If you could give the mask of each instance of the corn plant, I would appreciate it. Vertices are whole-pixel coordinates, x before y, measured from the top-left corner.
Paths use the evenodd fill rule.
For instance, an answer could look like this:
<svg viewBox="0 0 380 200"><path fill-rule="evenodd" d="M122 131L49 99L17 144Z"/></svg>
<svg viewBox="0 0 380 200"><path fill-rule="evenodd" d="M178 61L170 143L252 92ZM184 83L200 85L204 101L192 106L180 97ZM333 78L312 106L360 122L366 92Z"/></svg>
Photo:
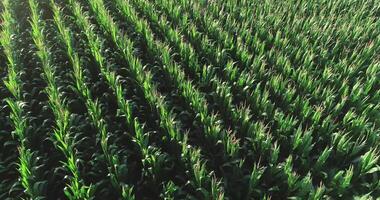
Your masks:
<svg viewBox="0 0 380 200"><path fill-rule="evenodd" d="M34 187L38 180L38 178L35 169L37 162L32 159L35 159L36 153L31 150L28 144L28 133L27 131L28 121L25 109L26 105L22 95L23 89L20 75L22 72L22 64L15 50L16 46L14 41L12 39L12 35L17 34L16 22L14 18L13 19L14 14L12 11L11 3L7 0L3 1L4 9L2 15L2 21L4 22L0 38L1 45L3 46L8 65L8 76L4 83L6 87L13 96L5 100L12 111L9 116L13 124L14 129L12 133L13 138L17 140L19 144L18 147L19 161L17 164L20 175L20 181L25 191L27 198L34 199L42 198L43 194L37 187Z"/></svg>
<svg viewBox="0 0 380 200"><path fill-rule="evenodd" d="M148 27L147 23L143 21L139 21L134 19L136 16L132 9L126 8L126 5L119 1L119 5L123 7L122 8L124 12L124 16L129 17L128 20L136 24L135 27L142 27L137 29L138 31L141 30L140 34L144 36L147 44L152 55L157 55L160 50L163 55L161 55L162 59L162 63L165 71L167 72L171 79L181 91L184 98L188 101L190 106L199 114L200 120L204 123L206 136L216 141L216 140L221 139L225 146L227 152L232 155L236 152L237 148L234 141L231 141L232 137L226 138L222 136L228 133L223 133L223 128L219 125L218 121L220 121L219 116L209 114L207 108L207 103L204 99L203 95L197 90L194 87L189 81L186 81L185 75L183 71L178 70L180 67L175 63L171 60L169 51L168 47L158 42L154 42L152 31Z"/></svg>
<svg viewBox="0 0 380 200"><path fill-rule="evenodd" d="M29 5L32 13L30 23L32 28L31 33L32 37L37 48L37 55L41 62L44 73L43 78L46 82L47 86L45 91L48 95L50 105L54 114L56 126L53 131L54 132L52 136L55 142L56 147L61 150L67 160L62 162L70 173L70 178L65 189L65 194L68 199L92 199L92 188L83 184L83 181L80 177L79 170L77 164L77 159L69 130L70 126L70 113L64 100L60 94L58 88L55 78L55 72L49 52L50 52L49 48L45 42L43 28L44 26L38 11L38 3L33 0L29 0Z"/></svg>
<svg viewBox="0 0 380 200"><path fill-rule="evenodd" d="M178 137L172 123L173 120L169 119L173 117L168 116L168 112L165 108L163 103L161 99L157 97L157 92L154 91L155 86L151 85L150 80L150 75L142 72L142 66L139 60L138 60L130 53L134 52L131 50L132 44L130 41L126 40L126 38L118 35L118 29L116 25L112 22L112 18L108 14L104 8L103 2L89 2L93 4L90 5L99 16L97 18L100 22L102 26L106 28L112 39L118 47L124 47L122 52L126 59L130 64L132 68L131 70L135 77L137 81L143 81L142 85L144 93L146 93L146 97L148 101L153 106L157 106L159 115L161 115L164 121L164 126L170 135L172 139L178 139L175 137ZM200 158L197 158L196 162L201 163ZM188 154L184 154L186 156L192 156ZM195 176L199 176L199 174L195 174ZM188 161L195 162L191 160L190 160Z"/></svg>
<svg viewBox="0 0 380 200"><path fill-rule="evenodd" d="M110 174L111 184L116 188L120 195L124 199L134 199L133 194L124 192L125 190L128 191L132 190L132 188L126 184L122 183L119 177L119 171L118 167L120 164L120 160L117 155L112 155L112 154L108 145L108 135L107 135L109 131L105 120L102 116L102 112L100 107L97 101L93 101L90 90L87 86L84 80L83 71L80 61L80 57L75 51L73 45L73 40L71 36L71 31L65 26L64 22L60 13L61 9L52 0L51 3L54 14L54 19L61 36L62 41L65 45L67 49L67 53L73 68L73 74L75 81L76 90L79 95L85 100L88 112L91 117L93 125L96 127L99 132L100 138L100 143L106 160L108 164L108 170ZM137 124L138 129L140 124Z"/></svg>
<svg viewBox="0 0 380 200"><path fill-rule="evenodd" d="M227 199L378 199L380 195L380 155L379 151L380 131L380 31L379 16L380 4L373 0L346 1L342 0L285 1L265 0L197 0L193 1L147 0L65 0L38 1L34 0L5 0L1 2L0 59L0 122L0 177L0 199Z"/></svg>

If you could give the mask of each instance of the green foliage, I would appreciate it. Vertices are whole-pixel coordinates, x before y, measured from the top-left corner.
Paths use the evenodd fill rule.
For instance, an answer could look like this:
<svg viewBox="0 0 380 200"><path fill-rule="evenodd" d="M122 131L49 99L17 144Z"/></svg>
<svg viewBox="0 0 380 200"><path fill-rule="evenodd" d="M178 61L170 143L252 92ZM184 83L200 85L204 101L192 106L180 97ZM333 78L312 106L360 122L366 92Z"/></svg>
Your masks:
<svg viewBox="0 0 380 200"><path fill-rule="evenodd" d="M373 199L380 198L380 165L379 161L380 115L380 48L379 5L373 0L348 1L342 0L333 1L317 0L310 1L238 0L215 1L125 0L106 1L102 0L53 0L47 1L25 0L3 0L1 8L0 61L2 83L0 87L0 113L7 118L0 125L0 133L10 137L0 137L0 176L12 176L11 168L17 165L18 179L0 181L0 197L7 199L166 199ZM17 149L11 157L6 148L13 145Z"/></svg>

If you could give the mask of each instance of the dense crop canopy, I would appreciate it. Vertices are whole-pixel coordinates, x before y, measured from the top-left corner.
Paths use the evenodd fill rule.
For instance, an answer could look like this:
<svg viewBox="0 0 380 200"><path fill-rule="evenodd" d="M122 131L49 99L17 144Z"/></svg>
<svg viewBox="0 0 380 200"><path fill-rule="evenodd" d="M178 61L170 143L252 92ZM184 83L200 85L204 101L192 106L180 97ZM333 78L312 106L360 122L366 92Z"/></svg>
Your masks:
<svg viewBox="0 0 380 200"><path fill-rule="evenodd" d="M204 0L1 0L0 65L0 199L67 200L114 199L203 199L207 200L274 199L380 199L380 4L375 0L313 0L309 1L241 0L210 1Z"/></svg>

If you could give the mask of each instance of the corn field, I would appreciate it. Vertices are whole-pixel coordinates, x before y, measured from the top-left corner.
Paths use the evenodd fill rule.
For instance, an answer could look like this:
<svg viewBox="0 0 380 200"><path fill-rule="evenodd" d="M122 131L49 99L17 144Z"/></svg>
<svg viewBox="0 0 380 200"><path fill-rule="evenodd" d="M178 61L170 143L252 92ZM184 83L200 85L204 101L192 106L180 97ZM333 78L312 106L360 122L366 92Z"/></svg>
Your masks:
<svg viewBox="0 0 380 200"><path fill-rule="evenodd" d="M0 199L57 200L117 200L158 200L221 200L348 199L363 200L380 198L380 4L377 0L312 0L308 1L242 0L209 1L201 0L1 0L0 11L0 167Z"/></svg>

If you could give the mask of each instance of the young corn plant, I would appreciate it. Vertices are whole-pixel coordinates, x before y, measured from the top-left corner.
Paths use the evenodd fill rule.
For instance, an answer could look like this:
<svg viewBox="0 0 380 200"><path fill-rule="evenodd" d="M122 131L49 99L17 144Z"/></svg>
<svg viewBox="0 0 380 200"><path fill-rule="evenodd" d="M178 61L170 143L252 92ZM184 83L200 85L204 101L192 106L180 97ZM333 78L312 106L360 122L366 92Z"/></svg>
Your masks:
<svg viewBox="0 0 380 200"><path fill-rule="evenodd" d="M315 55L319 53L315 53L316 48L311 48L311 45L307 45L310 43L305 40L305 37L293 37L292 36L285 38L290 40L276 39L278 38L277 36L279 32L277 31L275 44L276 43L278 43L282 45L280 48L285 46L288 45L287 48L289 47L289 43L291 43L292 39L299 38L303 39L302 42L298 42L297 44L302 44L303 49L307 47L309 48L306 52L310 52L304 60L304 61L301 66L309 66L310 69L310 65L311 65L315 66L315 62L311 62L311 61L316 60L313 55ZM355 71L357 72L359 71L358 69L354 69L350 67L348 71L350 71L349 75L356 74L351 72ZM334 67L333 70L339 69L336 71L340 71L340 72L344 70L343 68ZM285 34L290 34L294 33L293 31L289 31L285 29ZM368 51L371 51L373 45L369 45ZM281 23L277 23L279 24L275 24L276 28L280 25L281 27ZM290 46L293 48L300 48L295 45ZM305 20L303 24L304 25L306 24L304 23L309 23L311 22ZM347 77L346 75L340 76L342 75L341 73L339 77ZM292 13L291 15L298 12L289 12L287 13ZM318 86L318 84L312 84L314 85L309 85L312 86ZM318 73L320 73L315 70L312 72ZM225 23L225 25L229 26L229 23ZM316 19L307 19L313 21ZM361 66L363 65L359 64L355 66ZM326 98L325 97L324 95L321 99L322 99ZM302 57L298 55L298 59ZM290 23L286 23L287 26ZM333 66L333 63L329 64ZM252 21L250 20L244 20L247 21ZM313 90L316 91L321 91L319 90ZM330 68L324 68L326 69L324 70L328 69ZM324 66L328 66L330 65L326 65ZM361 84L358 82L357 82L357 83ZM314 91L313 94L315 94ZM278 16L273 16L276 17ZM317 81L319 80L314 80Z"/></svg>
<svg viewBox="0 0 380 200"><path fill-rule="evenodd" d="M281 86L278 82L274 82L277 80L276 79L271 79L274 80L270 83L274 84L272 85L276 87ZM233 74L233 72L237 70L232 68L231 68L227 68L231 70L231 72L229 72L232 76ZM293 121L287 122L287 123L292 125L293 126L292 124L294 124L294 121L292 118ZM285 121L279 121L280 123L278 124L285 124ZM279 131L283 133L285 132L289 132L287 131ZM284 86L283 88L282 86L282 90L285 90ZM285 118L277 118L281 120ZM309 146L307 147L309 148L313 146L311 145ZM292 129L286 128L287 130L291 130ZM291 97L286 97L289 99L291 99ZM303 151L301 150L300 150L301 152ZM310 139L309 142L311 141ZM290 117L289 119L291 119Z"/></svg>
<svg viewBox="0 0 380 200"><path fill-rule="evenodd" d="M0 199L98 199L108 195L118 199L367 199L380 198L379 164L380 86L379 76L380 27L378 23L380 4L373 0L349 1L344 0L326 1L224 0L171 1L167 0L120 0L54 1L18 0L1 2L0 59L2 83L0 87L0 177ZM60 9L64 4L69 10Z"/></svg>
<svg viewBox="0 0 380 200"><path fill-rule="evenodd" d="M139 59L138 59L132 54L133 50L132 49L133 45L128 39L123 36L121 36L117 27L113 22L112 19L107 12L102 2L98 2L90 2L90 7L94 10L97 15L96 19L100 22L101 26L110 34L111 38L119 49L120 49L125 59L128 63L131 71L134 77L137 82L141 83L142 89L145 97L151 106L156 109L156 113L157 112L161 119L161 124L167 131L172 140L178 141L182 141L178 132L177 126L171 122L175 121L168 111L162 99L158 94L155 88L156 88L151 82L151 75L142 71L143 67ZM74 2L73 6L74 14L77 13L76 16L77 18L81 18L80 9ZM185 157L190 157L192 154L184 154ZM191 159L186 159L185 162L191 162ZM199 158L196 162L203 163ZM190 152L194 152L193 148L190 148ZM193 167L195 165L190 164L189 167ZM83 22L82 26L86 24ZM77 10L78 12L74 11Z"/></svg>
<svg viewBox="0 0 380 200"><path fill-rule="evenodd" d="M94 33L91 29L86 29L89 30L85 32L90 48L92 54L100 68L101 73L105 78L109 85L113 90L115 92L119 107L121 115L125 117L128 128L135 135L131 135L132 139L137 145L141 149L142 159L143 164L145 169L143 173L155 177L159 176L158 172L160 168L165 160L164 156L159 149L153 148L149 145L149 141L148 134L144 133L143 127L139 122L133 115L131 111L131 106L128 100L125 101L122 87L119 80L114 72L110 71L105 61L105 57L102 55L101 50L102 45L98 37ZM88 20L84 15L81 10L80 5L75 2L71 2L74 14L77 18L77 22L79 26L90 27L90 24ZM131 189L126 188L122 191L131 191ZM128 195L128 193L123 192L122 195ZM111 160L115 162L115 159ZM153 178L154 180L157 178Z"/></svg>
<svg viewBox="0 0 380 200"><path fill-rule="evenodd" d="M132 191L132 187L124 183L120 179L120 171L118 167L120 166L120 159L117 155L113 155L110 151L108 144L108 134L109 130L107 126L106 121L102 116L103 115L100 107L97 101L92 101L92 96L90 90L85 82L85 78L83 75L83 70L80 61L80 57L76 52L73 45L73 40L71 34L71 30L65 26L64 20L61 15L61 10L56 3L52 0L51 5L54 15L54 20L60 35L61 40L65 47L66 47L67 53L73 68L73 76L75 80L75 86L76 91L85 101L86 107L94 125L98 131L100 136L100 142L108 167L107 166L110 176L111 182L114 188L118 191L121 198L124 199L134 199L133 193L124 191ZM137 124L137 128L139 128L139 124Z"/></svg>
<svg viewBox="0 0 380 200"><path fill-rule="evenodd" d="M135 2L140 9L144 11L144 14L148 15L150 21L154 22L154 24L165 34L163 34L175 48L179 49L179 53L185 62L191 69L191 74L196 74L195 77L197 80L201 80L202 84L207 85L215 90L211 91L216 94L216 98L218 103L222 106L223 110L221 110L224 115L225 119L232 119L232 123L235 127L239 127L242 129L238 129L242 136L246 136L251 135L253 131L261 131L259 130L255 130L251 127L255 126L258 122L256 124L252 124L250 120L252 118L246 114L250 111L243 107L238 110L232 103L232 97L227 86L211 73L201 77L207 69L204 67L203 69L199 67L200 65L198 60L197 55L194 55L195 50L188 44L181 39L182 37L179 33L168 26L169 23L162 18L159 18L152 6L144 1L140 3ZM123 12L125 16L131 16L129 8L126 8L126 4L119 0L117 4L119 8ZM237 166L240 171L242 170ZM244 116L248 116L245 119ZM205 77L209 76L210 78ZM308 147L311 148L312 146Z"/></svg>
<svg viewBox="0 0 380 200"><path fill-rule="evenodd" d="M284 55L277 55L276 64L284 66L285 74L299 82L302 87L300 88L302 94L306 91L310 93L314 99L318 99L318 98L322 99L326 102L329 102L325 99L332 99L325 95L321 95L322 89L321 85L326 83L318 81L318 78L313 77L307 72L311 71L309 66L313 64L314 57L315 53L311 53L306 55L309 57L306 57L304 62L300 65L301 69L294 70L290 70L290 65L293 63ZM283 45L279 48L284 48L289 43L285 41L287 40L282 40L280 35L282 35L280 31L277 31L274 39L274 43L276 43ZM234 23L230 22L234 17L228 17L224 24L226 26L226 30L236 30L238 26L233 26ZM361 90L358 87L353 86L353 91L360 94ZM314 126L319 122L314 118L312 118ZM310 115L304 114L303 116L308 120L310 117ZM249 40L250 35L246 34L245 40ZM219 14L213 12L214 17L219 16ZM248 46L257 46L248 43L247 47ZM237 32L245 30L242 29L238 29ZM258 39L254 41L260 41L260 38L256 38ZM253 20L245 20L244 22L251 21ZM244 12L245 15L250 12ZM343 85L342 89L343 88L348 88ZM242 26L243 27L250 26L248 25ZM356 85L360 85L359 81ZM327 108L324 112L328 112ZM234 4L229 4L230 7ZM218 10L216 7L214 11ZM250 16L244 15L248 18ZM280 53L283 51L277 51ZM355 99L354 97L349 99ZM327 87L330 88L329 84ZM227 15L223 15L224 17ZM302 67L306 66L306 68ZM347 129L350 130L350 128Z"/></svg>
<svg viewBox="0 0 380 200"><path fill-rule="evenodd" d="M34 0L28 0L31 12L31 18L30 22L31 28L31 35L36 46L37 50L37 56L41 63L44 72L43 77L47 84L45 91L49 98L49 104L55 116L55 126L52 137L57 148L62 151L66 159L63 163L65 168L69 171L70 175L69 182L65 188L64 192L67 198L71 200L88 199L92 199L92 187L84 185L83 181L80 177L77 161L77 155L76 155L71 134L69 130L70 126L70 114L65 101L59 91L56 81L55 72L50 55L50 49L47 45L44 35L44 25L39 13L39 4Z"/></svg>
<svg viewBox="0 0 380 200"><path fill-rule="evenodd" d="M5 99L11 111L9 118L10 117L14 129L12 133L13 138L18 141L18 153L19 161L17 164L20 176L19 180L25 191L25 197L33 200L43 198L43 191L41 191L34 185L38 184L38 179L35 168L39 164L34 160L37 153L30 149L28 143L28 133L27 129L28 125L28 120L25 109L26 104L22 95L23 90L21 78L22 68L22 63L16 51L16 46L15 42L12 38L18 31L16 27L16 22L12 8L12 3L8 0L3 0L3 10L1 18L4 23L2 25L2 31L0 35L0 42L4 50L4 53L6 57L8 66L8 75L4 82L5 86L12 95L12 97Z"/></svg>
<svg viewBox="0 0 380 200"><path fill-rule="evenodd" d="M273 77L268 77L270 78L269 83L269 88L274 87L274 89L272 89L278 93L273 95L280 98L281 98L286 102L289 104L293 104L292 103L291 101L295 91L293 89L293 91L288 88L280 87L284 91L280 92L281 91L277 90L280 85L281 84L287 83L282 80L280 82ZM255 57L251 55L249 59L244 59L247 60L253 60L248 63L247 62L243 60L239 60L239 63L245 63L244 66L247 66L243 69L248 69L253 68L252 72L255 67L260 67L261 69L262 64L257 64L255 63L260 60L256 60L262 56L259 56ZM217 58L219 54L220 55L224 55L222 59L216 59L220 61L216 64L222 66L229 60L226 53L215 51L208 51L206 52L211 52L212 54L211 58ZM225 44L221 46L225 49L243 48L245 48L238 45L235 47L233 43L231 38L224 38L225 39L220 39L220 41L225 43ZM207 28L211 29L212 28L218 23L216 22L204 22L200 23ZM194 17L198 20L203 20L204 17L201 17L199 12L195 12ZM218 29L217 31L213 29L213 33L222 34L223 31ZM227 78L232 71L227 71L226 69L227 74ZM260 70L261 74L266 72L264 70ZM261 77L265 77L267 75L263 74L259 76ZM214 49L219 50L219 48L213 47L210 49ZM214 25L214 26L208 26L204 24L210 24ZM309 116L307 115L301 115L300 118L303 119L303 116ZM227 35L226 37L229 35L227 33L223 33L223 35ZM245 52L247 50L243 49L240 51ZM243 74L248 73L245 71L243 71ZM196 31L193 28L193 32ZM190 36L195 34L189 34ZM204 42L205 45L208 42ZM298 113L294 111L294 113L298 114ZM307 109L310 110L309 106ZM285 89L288 89L288 90L285 91ZM297 105L301 105L299 104L294 104ZM193 41L197 41L196 39ZM206 48L208 47L204 47L202 48ZM246 53L244 54L248 54L250 53ZM196 25L192 26L195 27ZM310 113L309 110L308 113ZM226 68L229 69L231 68ZM249 74L249 69L248 72ZM234 82L233 80L232 83Z"/></svg>
<svg viewBox="0 0 380 200"><path fill-rule="evenodd" d="M228 62L225 71L224 69L225 77L228 81L232 87L238 87L237 94L245 96L248 101L253 108L252 110L259 111L257 107L258 106L262 107L265 111L261 112L267 114L269 118L273 117L274 113L274 106L272 102L265 102L261 98L253 98L257 95L252 95L249 89L256 82L257 82L251 74L246 72L242 72L241 76L236 76L239 70L236 67L232 62ZM194 43L198 41L201 37L197 36L201 33L194 34L194 32L198 32L193 28L195 27L193 24L191 32L188 27L191 22L189 21L182 21L181 22L182 18L174 15L183 12L176 7L170 7L174 5L169 2L161 1L162 5L168 5L166 9L165 9L173 20L177 20L178 24L185 24L186 26L180 29L188 32L188 36L193 38ZM210 49L206 46L208 45L207 39L203 39L200 45L202 46L203 52L213 52L212 56L209 57L212 58L221 57L217 55L222 55L225 57L225 53L221 52L216 55L215 50ZM264 90L265 95L266 89L260 89L256 88L255 92L261 92ZM277 86L276 80L272 77L273 83ZM221 66L225 64L216 64L214 61L214 64ZM258 64L255 66L263 66L262 64ZM259 99L264 103L258 103ZM256 87L260 87L260 83L256 86ZM282 124L284 122L278 122L278 124ZM227 58L223 59L227 61ZM256 113L260 115L260 112ZM177 12L174 11L177 10Z"/></svg>
<svg viewBox="0 0 380 200"><path fill-rule="evenodd" d="M207 106L207 102L204 96L200 91L196 89L190 81L186 80L184 72L180 68L172 59L168 47L162 43L155 41L153 34L146 21L140 20L137 16L133 8L129 7L127 3L122 1L118 1L119 6L123 12L125 18L134 25L139 33L143 36L151 55L159 59L162 64L163 68L173 82L180 91L182 96L183 96L193 110L200 116L200 120L204 125L204 129L206 136L214 141L221 140L223 143L226 154L233 157L239 148L237 142L233 140L233 135L223 130L222 125L219 125L219 115L209 114ZM229 138L224 136L229 135Z"/></svg>
<svg viewBox="0 0 380 200"><path fill-rule="evenodd" d="M304 107L301 108L306 108L306 110L303 110L301 117L305 119L307 119L311 118L313 122L313 126L317 126L320 120L320 118L321 114L315 115L311 115L312 108L311 110L310 108L302 106ZM299 105L299 106L296 107L300 107L300 105L307 105L302 101L298 101L301 102L295 105ZM279 57L282 58L277 60L285 63L285 61L283 61L284 57ZM290 96L289 96L285 96L288 102L291 98ZM310 85L311 81L309 81L304 84L305 85ZM324 120L323 123L326 122L332 123L332 121L326 120ZM290 70L285 70L284 72L288 74L289 74ZM302 80L303 77L299 76L298 75L299 80ZM213 26L208 26L206 25L207 29L208 28ZM273 86L278 86L278 84L274 84ZM289 94L286 90L285 94ZM276 35L276 38L278 38L278 35ZM371 146L371 143L369 143L369 146ZM286 66L289 66L287 63ZM318 113L322 113L320 112L315 112ZM331 125L329 126L333 126L335 125ZM217 30L215 33L218 32ZM291 76L292 78L292 75L288 75ZM363 125L360 126L363 127ZM304 86L307 87L309 86ZM285 91L284 88L283 90ZM374 141L376 140L375 138ZM270 55L272 55L271 53ZM296 77L295 75L294 77ZM272 83L274 83L273 81ZM297 98L299 98L298 96Z"/></svg>

